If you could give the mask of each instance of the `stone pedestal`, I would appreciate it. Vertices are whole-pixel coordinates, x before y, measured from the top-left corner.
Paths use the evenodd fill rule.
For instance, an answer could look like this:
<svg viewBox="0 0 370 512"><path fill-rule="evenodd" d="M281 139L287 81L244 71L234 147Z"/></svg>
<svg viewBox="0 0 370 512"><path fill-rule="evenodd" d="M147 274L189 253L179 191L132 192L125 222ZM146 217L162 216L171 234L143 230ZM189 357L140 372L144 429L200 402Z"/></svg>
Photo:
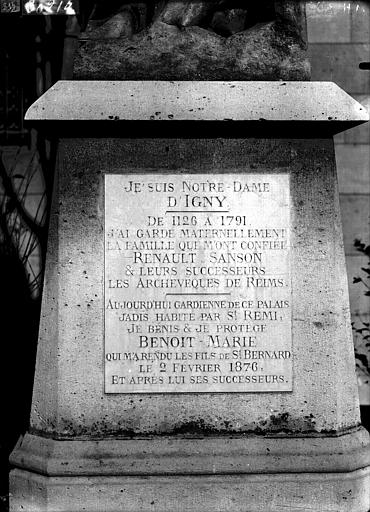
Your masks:
<svg viewBox="0 0 370 512"><path fill-rule="evenodd" d="M370 458L368 433L360 426L348 298L332 134L368 120L363 108L334 84L295 82L59 82L31 107L26 118L61 139L50 223L48 252L30 428L11 455L11 511L139 511L256 512L305 511L366 512L369 508ZM210 330L227 323L223 315L230 314L234 323L245 310L256 315L247 325L260 325L256 302L262 296L271 317L264 321L266 333L246 336L256 370L245 366L247 355L241 361L243 379L235 366L227 366L231 387L210 384L213 374L224 375L224 367L200 369L198 373L211 379L189 389L193 368L185 367L178 374L190 372L175 388L159 383L160 367L155 365L147 372L155 377L147 387L129 388L127 375L110 371L113 355L103 354L114 338L114 329L121 333L125 323L113 316L108 300L164 300L164 288L146 289L131 295L132 277L123 270L140 268L122 265L122 275L110 276L109 229L118 229L107 209L114 197L114 184L138 188L138 193L117 191L119 216L125 229L140 221L143 210L157 219L163 214L161 191L156 200L141 191L152 183L173 183L168 191L174 196L185 180L198 184L197 177L223 191L215 216L248 217L253 196L255 218L249 232L232 232L226 236L257 237L255 229L285 222L286 238L281 258L271 255L260 281L244 281L250 276L243 274L241 287L225 287L222 272L230 272L230 264L220 264L218 293L235 306L235 318L229 303L207 324ZM276 351L284 345L286 353L272 366L276 379L266 374L262 345ZM288 312L280 315L274 325L272 313L280 296L272 290L282 280ZM186 350L169 349L173 357L179 354L211 353L196 335ZM233 195L227 187L237 181L249 185L251 196ZM272 183L268 197L253 189L252 183ZM143 319L128 324L140 325L142 336L154 340L144 328L152 321ZM138 365L125 362L119 368L139 377ZM215 362L233 352L213 345ZM133 347L134 340L123 335L121 355ZM113 189L104 189L105 175L113 176ZM257 204L270 198L275 207L265 203L266 217ZM182 336L185 323L200 327L191 321L175 322ZM137 353L149 352L142 337ZM273 193L280 184L285 189L284 198ZM153 340L151 352L165 353ZM129 242L139 237L137 231L127 233ZM253 301L248 305L236 306L236 301ZM216 250L213 259L218 261L223 252ZM129 314L124 306L119 306L119 314ZM202 288L203 299L213 290ZM229 211L220 212L223 205L229 204ZM274 234L265 231L265 241ZM124 211L131 222L125 225ZM196 310L191 301L188 313Z"/></svg>

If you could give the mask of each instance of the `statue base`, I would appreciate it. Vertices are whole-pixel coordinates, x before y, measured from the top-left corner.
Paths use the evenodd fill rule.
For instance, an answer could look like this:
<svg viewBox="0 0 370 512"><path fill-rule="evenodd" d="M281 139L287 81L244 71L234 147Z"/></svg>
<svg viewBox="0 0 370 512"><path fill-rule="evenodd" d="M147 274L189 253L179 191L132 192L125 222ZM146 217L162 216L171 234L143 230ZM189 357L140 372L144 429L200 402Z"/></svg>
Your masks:
<svg viewBox="0 0 370 512"><path fill-rule="evenodd" d="M27 115L41 129L59 136L58 166L53 195L30 429L11 456L11 512L112 512L121 511L242 512L367 512L369 508L370 456L368 432L361 430L334 152L333 133L367 120L364 108L333 84L261 82L59 82L32 106ZM183 179L224 184L229 176L256 176L262 184L268 177L285 176L283 186L265 200L262 214L253 212L257 229L282 220L289 208L289 240L284 253L289 255L289 318L281 316L278 324L266 321L266 339L256 338L256 345L267 342L276 352L278 326L284 324L283 342L291 341L291 360L288 389L269 389L244 387L232 392L208 387L188 393L188 388L139 392L108 392L106 374L110 361L104 357L109 328L106 319L110 315L104 291L107 280L106 205L127 204L130 200L107 193L107 175L128 179L135 175L149 177L151 183L173 182L172 189ZM160 216L163 204L138 194L127 215L116 214L123 227L132 229L141 213ZM262 285L262 292L245 287L234 291L232 296L254 299L262 295L266 301L278 296ZM114 318L115 337L126 354L128 335L119 331L124 322ZM253 193L229 203L247 211ZM268 203L288 205L279 219ZM156 300L169 291L161 286L147 295ZM283 259L281 252L266 256L266 265ZM123 296L118 285L110 290L111 296L120 301ZM221 320L227 325L223 306L217 306ZM200 262L211 268L203 250ZM117 284L124 275L122 270L115 275ZM142 333L150 332L146 318ZM174 357L185 354L176 348ZM125 365L120 376L129 374ZM197 347L206 345L201 337Z"/></svg>
<svg viewBox="0 0 370 512"><path fill-rule="evenodd" d="M171 512L227 512L280 512L285 509L294 512L321 512L328 509L337 512L363 512L368 510L370 471L367 448L369 440L367 431L360 428L342 435L330 437L257 437L185 439L161 438L135 440L131 439L91 440L53 440L27 434L12 455L12 464L17 468L11 471L10 482L12 501L12 512L84 512L150 511Z"/></svg>

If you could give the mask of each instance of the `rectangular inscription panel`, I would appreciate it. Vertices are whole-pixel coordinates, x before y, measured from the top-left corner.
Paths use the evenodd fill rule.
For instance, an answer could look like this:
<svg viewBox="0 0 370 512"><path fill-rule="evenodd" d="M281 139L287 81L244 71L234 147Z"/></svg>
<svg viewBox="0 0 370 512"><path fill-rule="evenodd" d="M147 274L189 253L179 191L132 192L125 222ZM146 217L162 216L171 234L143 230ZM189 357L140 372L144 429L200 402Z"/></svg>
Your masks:
<svg viewBox="0 0 370 512"><path fill-rule="evenodd" d="M153 174L105 175L105 393L229 392L292 391L291 290L289 258L290 218L290 199L289 178L288 174L189 174L185 175Z"/></svg>

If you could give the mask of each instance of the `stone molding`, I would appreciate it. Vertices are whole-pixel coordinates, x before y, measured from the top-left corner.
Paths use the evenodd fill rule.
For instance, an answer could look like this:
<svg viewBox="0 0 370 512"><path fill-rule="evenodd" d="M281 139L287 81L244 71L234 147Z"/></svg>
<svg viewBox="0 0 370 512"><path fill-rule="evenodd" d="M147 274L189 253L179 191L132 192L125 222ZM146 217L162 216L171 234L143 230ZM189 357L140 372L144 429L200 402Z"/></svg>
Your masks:
<svg viewBox="0 0 370 512"><path fill-rule="evenodd" d="M189 81L170 82L166 81L59 81L52 87L28 109L25 117L27 121L120 121L162 121L167 123L175 121L215 121L312 122L324 122L328 125L344 122L354 124L360 124L369 120L368 113L364 107L332 82L247 82Z"/></svg>
<svg viewBox="0 0 370 512"><path fill-rule="evenodd" d="M49 476L61 476L164 475L208 474L275 473L350 472L370 466L370 444L369 433L361 427L343 434L330 437L325 436L287 437L279 436L271 437L247 436L231 438L220 437L187 439L181 438L160 437L124 439L93 439L59 440L41 437L27 433L19 442L11 457L10 461L13 466Z"/></svg>

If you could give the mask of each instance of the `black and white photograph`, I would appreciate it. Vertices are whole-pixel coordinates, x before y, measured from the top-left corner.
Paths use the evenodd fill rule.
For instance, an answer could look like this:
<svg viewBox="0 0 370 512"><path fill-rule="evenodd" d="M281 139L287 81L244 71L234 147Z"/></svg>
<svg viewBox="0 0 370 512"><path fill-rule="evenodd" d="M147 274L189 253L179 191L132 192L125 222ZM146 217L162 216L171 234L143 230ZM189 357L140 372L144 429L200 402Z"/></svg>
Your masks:
<svg viewBox="0 0 370 512"><path fill-rule="evenodd" d="M20 13L21 9L20 2L20 0L1 0L0 3L0 14L5 14Z"/></svg>
<svg viewBox="0 0 370 512"><path fill-rule="evenodd" d="M75 15L79 12L75 5L77 4L76 0L25 0L23 6L23 10L24 14L29 15L33 14L50 15Z"/></svg>
<svg viewBox="0 0 370 512"><path fill-rule="evenodd" d="M0 0L0 306L1 332L0 512L370 512L370 0Z"/></svg>

